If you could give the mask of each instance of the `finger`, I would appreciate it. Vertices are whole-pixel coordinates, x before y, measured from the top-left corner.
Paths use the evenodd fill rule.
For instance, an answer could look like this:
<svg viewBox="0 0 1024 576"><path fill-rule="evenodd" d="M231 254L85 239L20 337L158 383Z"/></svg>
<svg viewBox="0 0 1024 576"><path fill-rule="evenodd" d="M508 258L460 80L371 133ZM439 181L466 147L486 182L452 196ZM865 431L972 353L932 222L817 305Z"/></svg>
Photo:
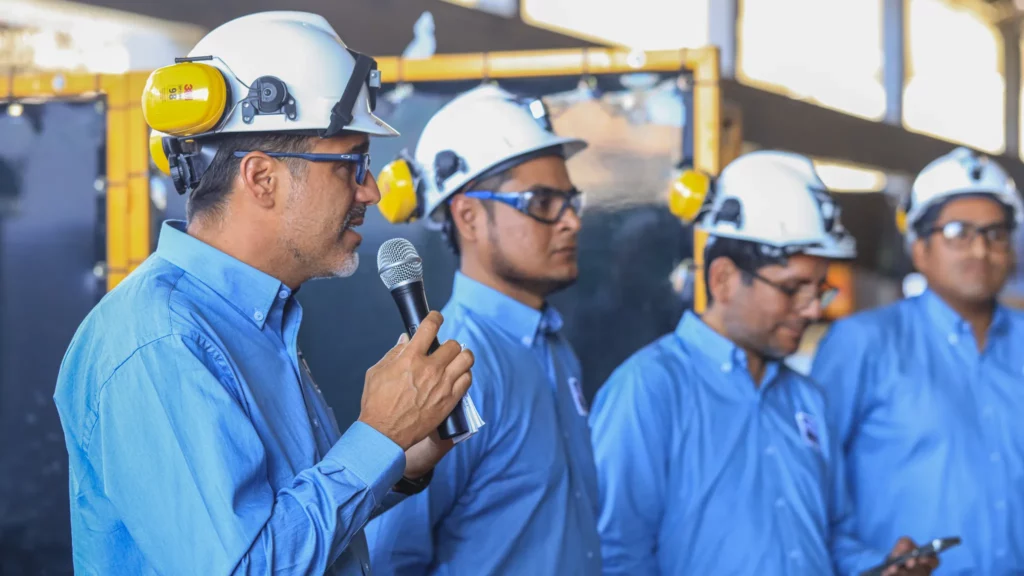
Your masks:
<svg viewBox="0 0 1024 576"><path fill-rule="evenodd" d="M397 345L405 344L409 342L409 338L408 333L404 332L400 334L400 335L397 342Z"/></svg>
<svg viewBox="0 0 1024 576"><path fill-rule="evenodd" d="M437 349L428 357L428 361L438 367L446 367L458 356L461 350L460 344L454 340L448 340Z"/></svg>
<svg viewBox="0 0 1024 576"><path fill-rule="evenodd" d="M465 374L469 373L471 368L475 362L475 358L472 352L468 349L464 349L446 366L443 377L445 382L453 387L458 378Z"/></svg>
<svg viewBox="0 0 1024 576"><path fill-rule="evenodd" d="M459 377L453 384L452 395L460 401L468 391L472 383L472 376L471 372L466 372ZM454 403L452 408L454 408Z"/></svg>
<svg viewBox="0 0 1024 576"><path fill-rule="evenodd" d="M426 355L435 338L444 319L438 311L431 311L422 321L410 341L409 347L416 353L420 355Z"/></svg>

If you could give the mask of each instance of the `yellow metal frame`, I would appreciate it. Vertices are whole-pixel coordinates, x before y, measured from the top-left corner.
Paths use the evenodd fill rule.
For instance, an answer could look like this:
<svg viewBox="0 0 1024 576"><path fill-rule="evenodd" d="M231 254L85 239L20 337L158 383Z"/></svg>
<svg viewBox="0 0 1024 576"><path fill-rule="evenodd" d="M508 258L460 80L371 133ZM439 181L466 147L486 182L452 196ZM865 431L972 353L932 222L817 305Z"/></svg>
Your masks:
<svg viewBox="0 0 1024 576"><path fill-rule="evenodd" d="M636 53L625 49L603 48L440 55L421 60L407 60L396 57L378 58L378 65L385 83L476 80L648 72L691 72L694 80L694 167L714 176L720 169L721 94L719 84L719 52L715 46L696 49ZM49 99L106 97L107 109L107 288L112 289L150 254L151 241L148 130L141 111L141 97L149 71L117 75L65 74L37 74L0 78L0 99Z"/></svg>
<svg viewBox="0 0 1024 576"><path fill-rule="evenodd" d="M106 269L108 290L114 287L149 255L151 244L148 135L141 108L141 95L149 72L120 75L71 74L34 74L0 78L0 100L35 100L95 98L106 98L106 220L107 224Z"/></svg>

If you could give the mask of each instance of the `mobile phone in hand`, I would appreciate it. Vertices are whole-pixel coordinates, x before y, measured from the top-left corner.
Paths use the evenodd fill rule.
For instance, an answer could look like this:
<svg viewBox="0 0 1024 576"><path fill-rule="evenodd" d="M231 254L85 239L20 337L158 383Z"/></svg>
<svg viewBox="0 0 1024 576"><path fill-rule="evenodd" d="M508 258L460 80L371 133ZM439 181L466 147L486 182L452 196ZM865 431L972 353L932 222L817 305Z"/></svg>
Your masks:
<svg viewBox="0 0 1024 576"><path fill-rule="evenodd" d="M892 566L901 566L907 563L910 559L928 556L934 556L948 549L959 545L962 540L958 537L948 537L944 538L934 539L926 544L919 546L910 552L887 560L881 564L861 573L860 576L879 576L887 569Z"/></svg>

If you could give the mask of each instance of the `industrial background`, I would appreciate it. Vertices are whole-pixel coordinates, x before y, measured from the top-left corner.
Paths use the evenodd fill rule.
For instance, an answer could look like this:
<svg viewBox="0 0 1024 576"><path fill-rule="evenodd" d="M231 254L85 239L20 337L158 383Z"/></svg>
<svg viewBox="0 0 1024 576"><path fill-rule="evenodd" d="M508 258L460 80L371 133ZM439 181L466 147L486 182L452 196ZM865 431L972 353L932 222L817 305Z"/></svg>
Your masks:
<svg viewBox="0 0 1024 576"><path fill-rule="evenodd" d="M828 313L833 318L899 298L916 283L894 224L894 207L918 169L959 143L993 155L1020 182L1024 180L1021 125L1023 1L1001 0L371 0L294 0L287 8L323 13L350 47L378 58L387 87L378 113L402 133L402 138L373 144L375 172L403 147L411 148L428 117L456 93L483 82L498 82L514 91L546 97L558 131L588 139L592 147L569 163L574 179L588 195L578 284L555 299L584 368L585 393L591 397L613 368L638 348L673 328L684 309L701 303L693 284L694 233L667 212L665 190L678 169L693 166L713 173L741 152L762 148L786 149L814 157L827 184L839 192L846 222L858 240L860 254L852 266L832 271L845 293ZM71 574L66 451L52 396L61 357L76 327L95 303L152 252L161 220L184 217L184 202L151 163L139 100L147 73L183 54L208 30L244 13L283 8L270 0L102 0L90 2L0 0L0 575ZM395 227L371 210L363 232L363 267L350 279L312 282L298 296L306 311L300 345L342 428L357 416L364 371L392 344L402 325L371 263L381 242L399 235L416 243L425 262L427 294L434 309L448 298L456 262L439 236L418 225ZM805 366L825 325L812 330L793 365ZM1024 276L1015 278L1004 296L1009 303L1024 302Z"/></svg>

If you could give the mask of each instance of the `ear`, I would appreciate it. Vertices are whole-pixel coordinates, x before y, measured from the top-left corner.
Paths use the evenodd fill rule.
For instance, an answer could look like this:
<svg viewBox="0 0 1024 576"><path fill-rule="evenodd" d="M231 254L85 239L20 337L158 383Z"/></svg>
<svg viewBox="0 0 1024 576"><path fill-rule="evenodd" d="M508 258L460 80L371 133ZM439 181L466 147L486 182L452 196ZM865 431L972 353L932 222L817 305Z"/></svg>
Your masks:
<svg viewBox="0 0 1024 576"><path fill-rule="evenodd" d="M479 201L461 194L457 194L452 197L449 208L451 212L453 222L463 242L468 244L475 243L483 236L484 219L483 208Z"/></svg>
<svg viewBox="0 0 1024 576"><path fill-rule="evenodd" d="M240 160L239 171L237 179L246 198L250 199L262 208L273 209L277 200L277 195L282 188L282 177L278 171L282 165L262 152L251 152Z"/></svg>
<svg viewBox="0 0 1024 576"><path fill-rule="evenodd" d="M910 254L913 266L918 272L925 273L928 263L928 254L930 248L927 241L920 238L916 238L911 245Z"/></svg>
<svg viewBox="0 0 1024 576"><path fill-rule="evenodd" d="M729 258L723 257L717 257L711 264L708 270L708 277L706 281L714 302L728 303L731 299L735 292L739 272L735 265Z"/></svg>

